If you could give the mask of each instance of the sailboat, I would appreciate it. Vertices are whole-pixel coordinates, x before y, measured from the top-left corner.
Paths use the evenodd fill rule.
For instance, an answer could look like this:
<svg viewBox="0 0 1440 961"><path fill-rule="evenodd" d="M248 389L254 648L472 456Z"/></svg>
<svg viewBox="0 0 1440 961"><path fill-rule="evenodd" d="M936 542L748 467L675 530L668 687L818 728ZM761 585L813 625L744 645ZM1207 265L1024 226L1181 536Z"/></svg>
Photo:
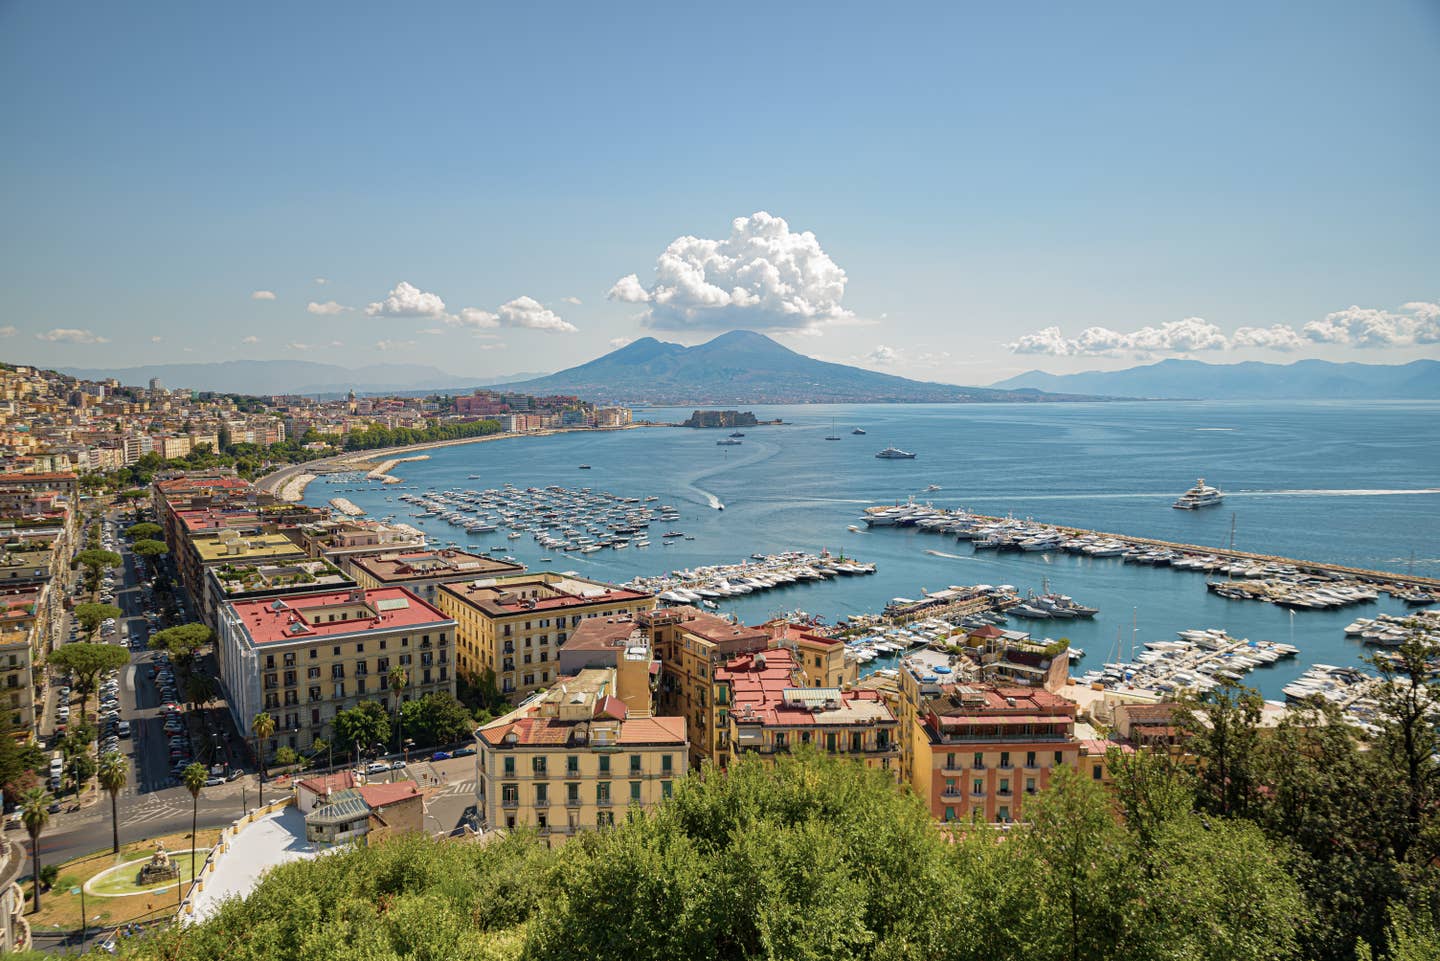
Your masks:
<svg viewBox="0 0 1440 961"><path fill-rule="evenodd" d="M835 433L835 419L832 417L832 429L830 434L824 438L827 441L838 441L842 438Z"/></svg>

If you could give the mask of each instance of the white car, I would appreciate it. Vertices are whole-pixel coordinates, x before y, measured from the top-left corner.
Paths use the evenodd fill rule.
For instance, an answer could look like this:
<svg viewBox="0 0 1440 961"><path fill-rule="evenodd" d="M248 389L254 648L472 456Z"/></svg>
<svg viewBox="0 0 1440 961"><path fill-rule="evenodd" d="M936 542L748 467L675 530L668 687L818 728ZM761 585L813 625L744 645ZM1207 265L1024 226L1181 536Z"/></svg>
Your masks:
<svg viewBox="0 0 1440 961"><path fill-rule="evenodd" d="M388 762L382 761L373 761L366 766L366 774L373 774L387 772L391 770L391 766Z"/></svg>

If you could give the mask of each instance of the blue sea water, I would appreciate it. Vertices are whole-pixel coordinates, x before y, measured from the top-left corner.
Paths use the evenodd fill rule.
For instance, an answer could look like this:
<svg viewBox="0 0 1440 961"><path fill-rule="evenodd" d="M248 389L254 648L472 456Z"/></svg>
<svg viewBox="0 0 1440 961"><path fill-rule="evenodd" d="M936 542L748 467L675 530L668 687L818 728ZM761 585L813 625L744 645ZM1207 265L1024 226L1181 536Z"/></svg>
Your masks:
<svg viewBox="0 0 1440 961"><path fill-rule="evenodd" d="M877 575L795 586L720 603L749 623L796 608L831 618L878 610L890 599L957 584L1004 583L1038 591L1046 584L1102 611L1093 621L1011 623L1040 635L1069 637L1094 665L1129 653L1132 643L1172 638L1179 629L1219 627L1239 637L1292 641L1303 650L1300 658L1252 673L1250 682L1272 698L1309 663L1354 664L1368 651L1341 631L1354 618L1406 609L1391 599L1338 611L1295 613L1263 603L1224 600L1205 591L1206 575L1066 554L973 553L970 544L910 529L851 532L865 506L917 500L1110 532L1215 546L1229 544L1233 522L1236 548L1270 554L1440 577L1440 403L1240 403L1194 402L1033 405L840 405L751 408L761 419L782 418L786 425L748 428L741 446L716 446L728 431L661 428L509 439L431 450L429 460L399 465L404 486L322 478L307 489L306 502L323 503L340 492L376 518L391 514L425 529L434 541L486 550L495 545L535 568L566 570L615 581L702 564L738 562L755 552L829 549L879 564ZM543 551L529 536L508 542L502 532L474 536L434 518L417 519L396 495L402 491L495 488L507 482L520 486L585 486L626 496L656 495L682 512L677 527L696 539L663 546L655 528L652 547L582 554ZM1224 506L1202 511L1173 511L1169 503L1202 476L1227 492ZM637 418L682 421L689 409L637 410ZM915 460L878 460L873 454L890 444L918 454Z"/></svg>

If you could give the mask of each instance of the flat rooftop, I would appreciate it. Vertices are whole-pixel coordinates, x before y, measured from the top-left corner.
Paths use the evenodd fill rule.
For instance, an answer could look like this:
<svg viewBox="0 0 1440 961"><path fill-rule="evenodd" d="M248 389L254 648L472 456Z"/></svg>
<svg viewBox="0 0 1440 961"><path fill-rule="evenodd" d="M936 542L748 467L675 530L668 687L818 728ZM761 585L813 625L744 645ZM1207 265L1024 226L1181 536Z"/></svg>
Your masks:
<svg viewBox="0 0 1440 961"><path fill-rule="evenodd" d="M355 559L350 562L356 569L363 571L382 584L402 584L433 580L440 577L487 577L506 576L525 573L526 568L522 564L495 559L485 555L463 551L446 549L384 553Z"/></svg>
<svg viewBox="0 0 1440 961"><path fill-rule="evenodd" d="M459 582L445 585L440 589L491 617L504 617L531 614L544 614L587 609L591 607L651 599L652 595L604 583L566 575L537 574L499 579L479 579L470 583Z"/></svg>
<svg viewBox="0 0 1440 961"><path fill-rule="evenodd" d="M355 586L355 581L326 562L315 560L303 560L290 563L270 563L251 561L212 567L211 571L225 596L242 596L250 593L281 590L290 588L301 589L346 588Z"/></svg>
<svg viewBox="0 0 1440 961"><path fill-rule="evenodd" d="M231 605L254 645L305 643L326 638L374 632L389 632L426 627L453 627L455 621L402 587L368 590L354 589L270 599L260 599L235 602Z"/></svg>
<svg viewBox="0 0 1440 961"><path fill-rule="evenodd" d="M304 556L305 552L284 534L272 534L238 535L232 538L210 537L195 539L192 543L202 563Z"/></svg>

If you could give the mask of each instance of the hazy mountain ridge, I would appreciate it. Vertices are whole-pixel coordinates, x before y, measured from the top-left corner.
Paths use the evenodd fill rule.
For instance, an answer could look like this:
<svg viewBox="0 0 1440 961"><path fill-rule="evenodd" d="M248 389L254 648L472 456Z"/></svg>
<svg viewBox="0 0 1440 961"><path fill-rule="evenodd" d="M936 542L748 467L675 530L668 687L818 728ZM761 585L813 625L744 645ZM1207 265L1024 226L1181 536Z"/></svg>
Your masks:
<svg viewBox="0 0 1440 961"><path fill-rule="evenodd" d="M919 381L860 368L817 360L792 350L763 335L739 329L692 347L645 337L594 360L544 377L507 385L513 389L535 394L573 394L601 403L638 402L661 404L725 404L837 402L1031 402L1069 399L1028 390L1016 391Z"/></svg>
<svg viewBox="0 0 1440 961"><path fill-rule="evenodd" d="M1311 359L1285 364L1254 362L1215 364L1186 359L1171 359L1117 371L1093 371L1060 375L1034 370L995 383L993 388L1019 388L1151 398L1316 400L1333 399L1440 399L1440 360L1419 360L1401 365L1342 363Z"/></svg>
<svg viewBox="0 0 1440 961"><path fill-rule="evenodd" d="M349 368L334 364L297 360L278 360L264 361L239 360L209 363L161 364L115 369L60 368L61 373L96 381L114 377L126 385L143 386L157 376L167 388L185 387L198 390L263 395L294 393L302 394L343 393L352 389L358 392L406 391L451 388L468 383L478 383L480 379L448 373L434 366L419 364L386 363Z"/></svg>

